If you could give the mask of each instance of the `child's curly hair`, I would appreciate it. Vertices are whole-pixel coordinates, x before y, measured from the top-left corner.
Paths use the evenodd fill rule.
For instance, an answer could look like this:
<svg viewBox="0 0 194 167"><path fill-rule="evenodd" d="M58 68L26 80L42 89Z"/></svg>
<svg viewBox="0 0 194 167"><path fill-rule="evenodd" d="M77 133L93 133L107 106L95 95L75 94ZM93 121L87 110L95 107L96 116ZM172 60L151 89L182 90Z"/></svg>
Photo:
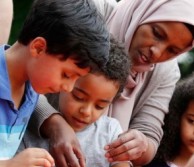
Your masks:
<svg viewBox="0 0 194 167"><path fill-rule="evenodd" d="M186 111L189 104L193 99L194 101L194 74L193 74L188 77L179 81L177 84L169 105L169 112L166 116L164 120L164 127L163 125L164 134L156 156L155 159L163 161L172 161L179 153L181 145L180 130L180 125L182 116Z"/></svg>

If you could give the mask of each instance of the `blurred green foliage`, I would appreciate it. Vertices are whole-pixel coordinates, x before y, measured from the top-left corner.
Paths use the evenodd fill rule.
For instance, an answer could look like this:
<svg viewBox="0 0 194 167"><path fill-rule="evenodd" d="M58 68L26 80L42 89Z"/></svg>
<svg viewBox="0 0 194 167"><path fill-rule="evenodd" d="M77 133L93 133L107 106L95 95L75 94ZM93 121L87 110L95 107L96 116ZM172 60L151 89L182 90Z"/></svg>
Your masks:
<svg viewBox="0 0 194 167"><path fill-rule="evenodd" d="M13 0L14 4L14 16L13 20L11 33L9 41L9 44L13 44L17 39L18 34L25 18L29 10L30 6L33 1L34 0ZM181 73L182 78L185 77L194 71L194 51L190 52L189 53L185 59L180 62L179 61L179 65ZM116 0L118 1L120 0Z"/></svg>
<svg viewBox="0 0 194 167"><path fill-rule="evenodd" d="M23 23L23 21L25 18L29 10L30 6L33 1L34 0L13 0L14 6L14 16L12 26L10 38L9 40L9 44L13 44L17 39L18 34L20 31L20 29Z"/></svg>

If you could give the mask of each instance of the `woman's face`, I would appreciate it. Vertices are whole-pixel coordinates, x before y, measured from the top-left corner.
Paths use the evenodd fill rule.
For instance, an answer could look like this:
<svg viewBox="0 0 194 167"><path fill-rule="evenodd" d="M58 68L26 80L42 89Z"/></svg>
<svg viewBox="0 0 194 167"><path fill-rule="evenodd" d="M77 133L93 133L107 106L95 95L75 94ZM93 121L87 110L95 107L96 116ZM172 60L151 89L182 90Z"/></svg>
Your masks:
<svg viewBox="0 0 194 167"><path fill-rule="evenodd" d="M138 27L138 28L133 37L130 48L129 49L129 55L131 56L133 64L133 67L137 69L140 67L145 67L145 68L153 64L166 61L167 60L171 59L183 52L187 47L191 46L193 39L191 32L188 29L183 23L177 22L157 22L159 23L154 23L144 24Z"/></svg>

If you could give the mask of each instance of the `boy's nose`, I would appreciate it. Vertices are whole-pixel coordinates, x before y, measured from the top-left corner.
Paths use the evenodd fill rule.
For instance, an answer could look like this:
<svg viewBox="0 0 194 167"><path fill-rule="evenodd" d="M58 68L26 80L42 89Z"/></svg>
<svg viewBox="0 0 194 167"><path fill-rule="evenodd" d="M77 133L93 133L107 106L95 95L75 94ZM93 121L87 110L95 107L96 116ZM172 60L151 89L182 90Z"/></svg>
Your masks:
<svg viewBox="0 0 194 167"><path fill-rule="evenodd" d="M61 90L67 92L71 92L72 91L76 81L75 79L70 79L72 80L64 81L66 82L62 85Z"/></svg>

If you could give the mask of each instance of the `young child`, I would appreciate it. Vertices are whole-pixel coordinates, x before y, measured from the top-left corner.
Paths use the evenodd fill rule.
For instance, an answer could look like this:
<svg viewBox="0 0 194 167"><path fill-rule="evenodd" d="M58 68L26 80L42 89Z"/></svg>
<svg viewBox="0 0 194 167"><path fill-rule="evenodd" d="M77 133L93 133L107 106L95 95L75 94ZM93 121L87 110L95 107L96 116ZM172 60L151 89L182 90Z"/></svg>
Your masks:
<svg viewBox="0 0 194 167"><path fill-rule="evenodd" d="M31 115L37 102L38 97L38 93L52 93L62 91L71 91L75 82L80 76L84 76L90 71L95 70L99 70L98 66L102 66L107 62L109 50L109 34L100 15L98 13L94 5L90 0L35 0L33 4L30 12L25 22L18 39L12 47L6 45L0 46L0 66L1 70L0 81L0 139L0 166L18 167L39 166L52 166L54 161L51 156L43 149L29 149L13 158L18 148Z"/></svg>
<svg viewBox="0 0 194 167"><path fill-rule="evenodd" d="M104 115L108 107L111 103L122 91L126 81L130 68L130 64L127 55L125 55L122 47L116 42L112 41L110 53L110 57L106 67L102 68L102 71L94 74L89 74L77 80L72 92L68 93L64 92L61 92L60 95L47 95L49 102L55 107L59 109L64 118L75 131L81 145L81 147L86 157L86 167L107 167L111 166L118 167L129 167L128 162L122 162L110 164L105 157L105 153L104 146L108 143L116 139L122 131L119 123L116 119L108 117ZM20 146L19 152L26 147L40 147L44 148L49 149L48 143L44 140L38 139L33 132L33 127L29 127Z"/></svg>
<svg viewBox="0 0 194 167"><path fill-rule="evenodd" d="M169 112L164 121L164 135L160 145L156 156L154 160L149 164L145 167L185 167L194 152L194 74L187 78L180 81L178 83L169 105Z"/></svg>

